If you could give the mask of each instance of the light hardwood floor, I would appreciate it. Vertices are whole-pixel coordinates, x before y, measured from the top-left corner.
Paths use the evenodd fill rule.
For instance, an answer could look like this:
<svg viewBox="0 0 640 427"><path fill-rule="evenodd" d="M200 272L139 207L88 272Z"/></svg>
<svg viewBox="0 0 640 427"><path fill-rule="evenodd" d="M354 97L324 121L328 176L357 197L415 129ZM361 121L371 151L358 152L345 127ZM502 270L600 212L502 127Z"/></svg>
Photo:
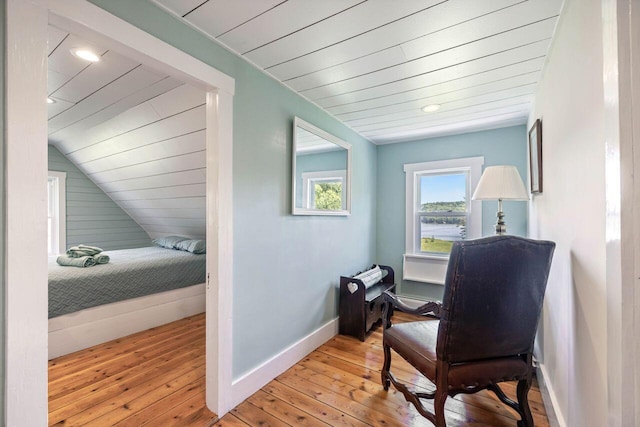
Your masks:
<svg viewBox="0 0 640 427"><path fill-rule="evenodd" d="M382 363L381 333L380 328L370 334L364 343L350 337L336 336L231 411L220 420L204 405L204 315L197 315L53 360L49 364L49 424L63 426L79 425L102 426L248 426L431 426L393 387L387 393L382 390L379 371ZM492 393L482 392L475 395L460 395L446 403L448 426L516 426L517 415L498 401ZM391 370L401 380L429 389L434 387L395 354ZM549 427L537 385L531 390L529 398L537 427ZM396 312L394 322L412 320L412 316ZM514 396L515 386L508 383L504 388L508 395Z"/></svg>

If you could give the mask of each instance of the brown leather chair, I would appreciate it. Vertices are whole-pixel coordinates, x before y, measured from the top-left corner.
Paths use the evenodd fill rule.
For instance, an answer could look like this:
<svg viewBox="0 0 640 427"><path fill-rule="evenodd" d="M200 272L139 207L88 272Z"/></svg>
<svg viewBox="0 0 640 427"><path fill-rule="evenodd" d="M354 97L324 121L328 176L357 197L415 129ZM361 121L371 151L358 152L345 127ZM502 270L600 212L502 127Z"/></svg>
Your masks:
<svg viewBox="0 0 640 427"><path fill-rule="evenodd" d="M385 359L382 371L382 384L387 391L391 382L419 412L438 427L446 426L444 408L447 397L462 393L474 393L484 389L492 390L500 400L517 411L522 417L517 426L534 426L527 398L534 371L532 364L533 345L555 244L547 241L539 241L513 236L495 236L481 239L455 242L449 260L442 303L431 302L414 309L403 304L391 293L385 293L385 310L392 308L416 314L432 313L429 320L395 324L386 321L383 342ZM392 348L430 380L437 388L431 393L412 392L404 385L396 380L390 371ZM508 398L498 386L499 382L517 380L517 402ZM434 399L435 414L424 408L419 399Z"/></svg>

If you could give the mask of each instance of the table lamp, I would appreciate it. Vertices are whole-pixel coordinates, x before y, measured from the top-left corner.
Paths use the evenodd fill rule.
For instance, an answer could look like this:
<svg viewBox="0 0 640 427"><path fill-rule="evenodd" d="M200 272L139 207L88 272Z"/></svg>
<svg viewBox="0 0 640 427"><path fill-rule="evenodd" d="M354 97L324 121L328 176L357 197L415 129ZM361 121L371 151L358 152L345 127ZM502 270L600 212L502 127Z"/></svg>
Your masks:
<svg viewBox="0 0 640 427"><path fill-rule="evenodd" d="M502 205L502 200L518 200L520 201L529 200L529 196L526 190L522 180L515 166L502 165L500 166L492 166L485 168L475 191L472 197L473 200L498 200L498 204L497 221L495 226L496 234L499 235L506 234L506 227Z"/></svg>

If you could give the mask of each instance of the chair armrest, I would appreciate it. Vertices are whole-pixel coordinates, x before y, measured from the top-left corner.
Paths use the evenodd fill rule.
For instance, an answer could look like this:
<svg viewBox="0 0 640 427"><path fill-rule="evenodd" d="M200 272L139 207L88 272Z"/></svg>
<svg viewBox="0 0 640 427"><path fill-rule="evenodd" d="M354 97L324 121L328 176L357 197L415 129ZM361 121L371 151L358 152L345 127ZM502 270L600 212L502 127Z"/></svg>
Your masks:
<svg viewBox="0 0 640 427"><path fill-rule="evenodd" d="M434 316L439 318L441 309L441 302L435 301L430 301L418 307L414 308L409 306L404 303L395 295L388 291L385 291L383 294L385 301L389 303L393 309L397 309L403 312L416 315L422 315L431 313Z"/></svg>

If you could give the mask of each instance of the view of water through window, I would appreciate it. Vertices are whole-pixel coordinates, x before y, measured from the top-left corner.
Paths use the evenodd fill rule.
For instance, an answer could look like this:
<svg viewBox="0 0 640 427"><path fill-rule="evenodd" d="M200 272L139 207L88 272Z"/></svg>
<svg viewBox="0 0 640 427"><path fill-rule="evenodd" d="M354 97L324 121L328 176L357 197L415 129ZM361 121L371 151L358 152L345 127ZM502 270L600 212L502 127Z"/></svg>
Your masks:
<svg viewBox="0 0 640 427"><path fill-rule="evenodd" d="M460 240L466 238L467 182L467 175L463 173L451 173L447 174L431 174L420 177L420 205L421 251L425 252L446 253L450 252L453 241Z"/></svg>

